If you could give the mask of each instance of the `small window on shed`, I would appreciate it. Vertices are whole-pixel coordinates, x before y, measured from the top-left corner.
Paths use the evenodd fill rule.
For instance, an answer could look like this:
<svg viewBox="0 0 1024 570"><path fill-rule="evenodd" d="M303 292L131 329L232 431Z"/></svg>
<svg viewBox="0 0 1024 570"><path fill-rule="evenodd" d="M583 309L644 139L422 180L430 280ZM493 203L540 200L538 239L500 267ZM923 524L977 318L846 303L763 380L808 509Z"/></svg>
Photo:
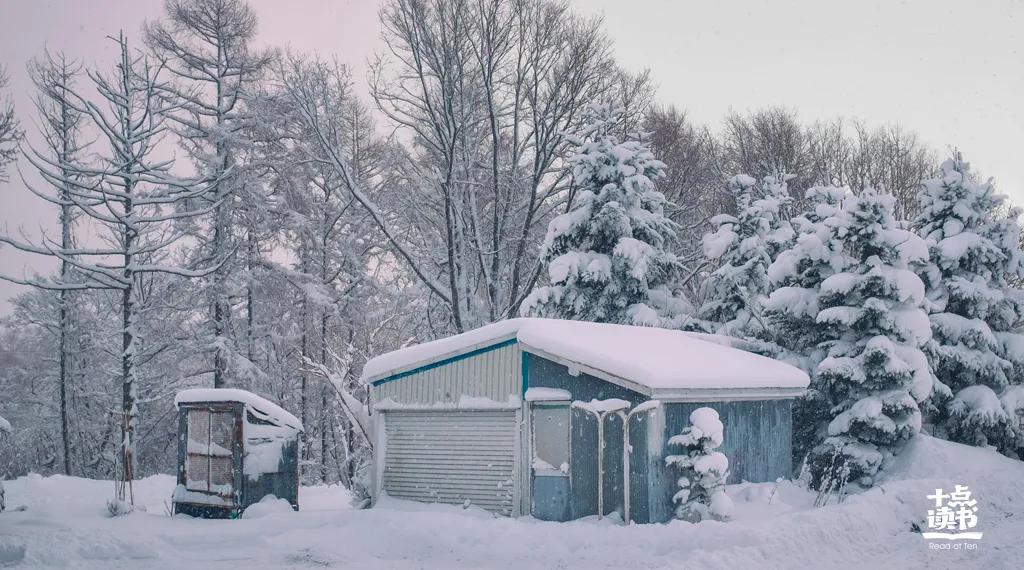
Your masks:
<svg viewBox="0 0 1024 570"><path fill-rule="evenodd" d="M570 430L570 409L567 403L534 403L533 408L533 450L532 465L535 475L556 476L568 476L570 460Z"/></svg>

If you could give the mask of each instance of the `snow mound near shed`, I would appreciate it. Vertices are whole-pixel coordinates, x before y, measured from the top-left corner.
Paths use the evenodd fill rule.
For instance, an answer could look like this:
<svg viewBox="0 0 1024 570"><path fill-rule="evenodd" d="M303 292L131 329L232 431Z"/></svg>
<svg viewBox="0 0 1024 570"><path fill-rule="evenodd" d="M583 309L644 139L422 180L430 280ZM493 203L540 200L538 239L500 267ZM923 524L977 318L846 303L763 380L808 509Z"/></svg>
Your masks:
<svg viewBox="0 0 1024 570"><path fill-rule="evenodd" d="M272 516L280 516L283 514L292 514L295 512L290 504L287 500L279 498L272 494L265 496L258 502L247 507L243 513L241 518L250 519L264 518Z"/></svg>

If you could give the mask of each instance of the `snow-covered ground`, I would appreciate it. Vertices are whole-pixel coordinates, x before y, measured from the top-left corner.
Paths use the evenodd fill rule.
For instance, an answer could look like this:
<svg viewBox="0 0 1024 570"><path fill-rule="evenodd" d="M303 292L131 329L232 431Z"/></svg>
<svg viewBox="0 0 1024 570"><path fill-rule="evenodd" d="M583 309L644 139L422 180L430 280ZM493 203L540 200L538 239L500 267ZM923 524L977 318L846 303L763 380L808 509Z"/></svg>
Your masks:
<svg viewBox="0 0 1024 570"><path fill-rule="evenodd" d="M557 523L492 517L483 512L385 499L377 509L349 509L347 492L337 487L302 488L299 513L264 503L246 514L259 516L232 521L205 520L166 516L174 480L169 476L154 476L136 483L137 502L146 509L119 518L108 518L103 504L113 491L112 483L74 478L29 476L6 483L9 506L28 509L0 514L0 564L97 568L293 568L329 566L362 569L393 568L715 568L734 570L749 568L1024 568L1024 464L983 450L921 437L903 454L882 486L837 505L813 508L814 496L791 483L731 486L728 490L736 504L734 521L622 526L609 519ZM979 504L977 529L985 533L976 551L938 551L911 529L914 522L922 526L935 488L952 489L955 484L968 484Z"/></svg>

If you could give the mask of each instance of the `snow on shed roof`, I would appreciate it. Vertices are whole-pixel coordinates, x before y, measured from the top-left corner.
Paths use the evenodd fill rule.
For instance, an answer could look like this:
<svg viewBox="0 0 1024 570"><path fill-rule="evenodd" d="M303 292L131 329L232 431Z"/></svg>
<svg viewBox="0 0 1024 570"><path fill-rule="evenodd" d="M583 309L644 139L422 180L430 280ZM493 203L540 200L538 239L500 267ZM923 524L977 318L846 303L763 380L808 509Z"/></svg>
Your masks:
<svg viewBox="0 0 1024 570"><path fill-rule="evenodd" d="M221 388L196 388L179 391L176 395L174 402L176 406L185 403L225 402L240 402L253 409L260 414L277 423L302 431L303 427L301 422L293 415L278 405L253 393L241 389Z"/></svg>
<svg viewBox="0 0 1024 570"><path fill-rule="evenodd" d="M517 339L524 351L578 366L584 371L612 380L623 380L629 387L650 395L678 390L779 389L804 389L809 383L809 378L802 370L781 362L676 330L563 320L524 318L504 321L453 336L387 353L370 360L364 368L363 381L372 382L434 362L468 353L506 340Z"/></svg>

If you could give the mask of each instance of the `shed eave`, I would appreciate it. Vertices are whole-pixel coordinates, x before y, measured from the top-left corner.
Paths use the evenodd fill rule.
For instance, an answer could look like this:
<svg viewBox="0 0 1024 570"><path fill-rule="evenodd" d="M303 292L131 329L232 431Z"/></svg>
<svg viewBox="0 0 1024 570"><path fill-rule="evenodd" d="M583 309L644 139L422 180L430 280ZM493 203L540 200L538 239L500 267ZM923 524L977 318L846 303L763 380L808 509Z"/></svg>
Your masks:
<svg viewBox="0 0 1024 570"><path fill-rule="evenodd" d="M652 397L665 403L682 402L744 401L792 399L804 396L806 388L780 387L761 387L759 388L704 388L662 389L654 390Z"/></svg>

